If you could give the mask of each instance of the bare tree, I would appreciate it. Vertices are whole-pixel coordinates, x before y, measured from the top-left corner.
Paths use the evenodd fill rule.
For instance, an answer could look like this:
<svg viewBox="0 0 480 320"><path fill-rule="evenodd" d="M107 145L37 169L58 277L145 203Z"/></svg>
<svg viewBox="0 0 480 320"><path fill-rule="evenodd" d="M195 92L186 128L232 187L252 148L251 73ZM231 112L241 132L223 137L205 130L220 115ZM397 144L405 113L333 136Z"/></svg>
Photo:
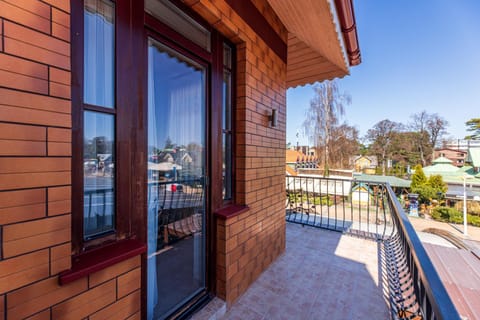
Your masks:
<svg viewBox="0 0 480 320"><path fill-rule="evenodd" d="M427 130L427 124L431 116L424 110L411 116L412 121L409 125L410 129L416 133L415 138L415 143L418 149L420 157L422 164L422 166L426 166L427 161L425 157L426 151L429 145L429 134Z"/></svg>
<svg viewBox="0 0 480 320"><path fill-rule="evenodd" d="M429 114L424 110L411 116L412 122L408 125L416 135L415 142L419 152L421 161L423 166L426 166L427 162L427 155L429 150L431 153L431 160L433 160L435 148L443 136L447 133L446 128L448 125L448 121L441 117L437 113Z"/></svg>
<svg viewBox="0 0 480 320"><path fill-rule="evenodd" d="M430 115L427 124L427 131L429 135L431 148L432 148L432 155L431 159L433 161L435 149L437 146L437 144L445 134L447 134L446 128L449 124L449 122L435 113Z"/></svg>
<svg viewBox="0 0 480 320"><path fill-rule="evenodd" d="M303 124L304 129L311 142L318 148L323 148L324 164L325 175L328 175L330 154L329 156L329 149L332 132L332 128L338 123L339 119L344 113L344 105L351 103L351 97L345 93L340 93L338 86L336 81L324 81L313 88L315 92L315 96L310 102L310 107L306 113L306 118Z"/></svg>
<svg viewBox="0 0 480 320"><path fill-rule="evenodd" d="M391 150L391 145L396 133L402 129L402 124L395 122L385 119L375 124L372 129L368 129L365 139L371 143L370 148L371 152L377 155L382 164L382 174L385 175L385 168L387 157L390 156Z"/></svg>
<svg viewBox="0 0 480 320"><path fill-rule="evenodd" d="M329 148L330 152L330 156L329 163L333 164L338 168L347 168L349 164L350 157L359 153L360 149L359 138L359 133L358 129L345 123L332 127L332 139L330 139L330 144Z"/></svg>

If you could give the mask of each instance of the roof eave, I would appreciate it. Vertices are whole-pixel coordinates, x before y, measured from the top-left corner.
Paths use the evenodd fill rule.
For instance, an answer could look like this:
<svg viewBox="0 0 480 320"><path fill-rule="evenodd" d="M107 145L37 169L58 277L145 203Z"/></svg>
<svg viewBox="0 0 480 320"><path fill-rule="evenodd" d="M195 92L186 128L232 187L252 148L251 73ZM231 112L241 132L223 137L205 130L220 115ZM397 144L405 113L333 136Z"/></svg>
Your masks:
<svg viewBox="0 0 480 320"><path fill-rule="evenodd" d="M340 78L348 75L350 66L358 65L361 61L353 7L351 0L267 0L282 22L289 33L287 47L287 87L293 87L336 78Z"/></svg>

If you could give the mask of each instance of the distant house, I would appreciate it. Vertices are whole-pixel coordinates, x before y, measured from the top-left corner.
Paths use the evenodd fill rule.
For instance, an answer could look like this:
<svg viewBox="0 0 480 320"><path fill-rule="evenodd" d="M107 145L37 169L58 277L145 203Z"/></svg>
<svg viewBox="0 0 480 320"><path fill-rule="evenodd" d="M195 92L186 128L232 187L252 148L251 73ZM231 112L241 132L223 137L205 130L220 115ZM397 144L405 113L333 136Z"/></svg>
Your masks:
<svg viewBox="0 0 480 320"><path fill-rule="evenodd" d="M434 159L436 159L440 157L443 157L448 159L452 161L452 164L458 167L462 167L465 163L465 162L467 155L467 151L458 149L448 148L443 148L439 149L434 150Z"/></svg>
<svg viewBox="0 0 480 320"><path fill-rule="evenodd" d="M301 153L307 156L309 156L318 157L318 153L316 149L316 147L306 146L308 145L305 145L301 146L296 146L291 148L291 150L300 152Z"/></svg>
<svg viewBox="0 0 480 320"><path fill-rule="evenodd" d="M351 188L352 205L356 205L365 206L371 204L374 193L367 183L360 182L360 183Z"/></svg>
<svg viewBox="0 0 480 320"><path fill-rule="evenodd" d="M314 169L318 168L318 160L316 157L307 155L299 151L288 149L290 150L286 150L286 175L296 175L299 169Z"/></svg>
<svg viewBox="0 0 480 320"><path fill-rule="evenodd" d="M480 148L480 140L474 140L458 139L455 139L448 141L443 144L443 147L446 148L457 150L467 151L470 148Z"/></svg>
<svg viewBox="0 0 480 320"><path fill-rule="evenodd" d="M355 172L360 172L369 173L373 174L378 164L378 161L376 156L357 155L350 158L349 162L352 169L353 168Z"/></svg>
<svg viewBox="0 0 480 320"><path fill-rule="evenodd" d="M403 179L398 177L392 176L375 175L367 174L355 174L354 178L358 181L367 181L370 183L377 183L382 184L387 183L391 186L393 190L397 195L402 194L408 193L410 187L411 181Z"/></svg>
<svg viewBox="0 0 480 320"><path fill-rule="evenodd" d="M427 177L434 175L438 175L442 176L444 182L447 183L448 189L445 198L450 199L457 200L463 196L464 189L463 184L466 183L466 187L465 189L468 199L472 199L476 197L480 197L480 174L471 166L464 166L461 168L454 166L452 161L444 157L439 157L433 161L432 165L422 168ZM472 160L466 160L467 162L471 162L480 165L478 162L480 160L475 152L472 152L470 156Z"/></svg>

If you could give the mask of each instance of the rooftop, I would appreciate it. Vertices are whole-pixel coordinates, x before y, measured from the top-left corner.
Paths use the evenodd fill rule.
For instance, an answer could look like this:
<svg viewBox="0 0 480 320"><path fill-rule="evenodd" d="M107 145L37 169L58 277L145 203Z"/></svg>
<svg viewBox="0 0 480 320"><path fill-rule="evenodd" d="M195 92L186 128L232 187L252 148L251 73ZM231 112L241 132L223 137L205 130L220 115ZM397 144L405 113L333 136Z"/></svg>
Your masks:
<svg viewBox="0 0 480 320"><path fill-rule="evenodd" d="M389 183L392 187L396 187L409 188L410 186L411 181L393 176L372 175L366 174L358 174L360 175L355 175L355 179L360 181L364 181L382 183Z"/></svg>

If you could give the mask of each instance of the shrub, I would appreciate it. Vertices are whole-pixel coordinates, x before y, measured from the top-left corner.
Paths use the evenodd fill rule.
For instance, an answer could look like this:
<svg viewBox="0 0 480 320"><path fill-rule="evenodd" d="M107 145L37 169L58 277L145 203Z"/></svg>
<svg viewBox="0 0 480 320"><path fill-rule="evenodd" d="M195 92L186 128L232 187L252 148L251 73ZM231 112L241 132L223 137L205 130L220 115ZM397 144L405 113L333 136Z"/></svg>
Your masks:
<svg viewBox="0 0 480 320"><path fill-rule="evenodd" d="M432 218L435 220L453 223L459 224L463 223L463 213L455 208L443 207L440 206L433 209L431 213ZM467 223L473 226L480 227L480 216L467 214Z"/></svg>
<svg viewBox="0 0 480 320"><path fill-rule="evenodd" d="M331 206L335 203L334 202L330 197L331 196L317 196L309 199L311 204L318 205L324 205Z"/></svg>
<svg viewBox="0 0 480 320"><path fill-rule="evenodd" d="M441 206L438 206L431 211L431 215L434 220L435 220L454 223L461 223L463 222L463 218L462 213L454 208L445 207Z"/></svg>
<svg viewBox="0 0 480 320"><path fill-rule="evenodd" d="M477 201L472 201L468 200L467 203L467 212L474 215L480 215L480 203ZM463 211L463 201L459 201L455 204L455 208L460 211Z"/></svg>
<svg viewBox="0 0 480 320"><path fill-rule="evenodd" d="M287 194L289 202L292 204L296 203L297 204L302 204L308 203L312 205L325 205L332 206L334 203L330 196L314 196L311 194L304 193L300 192L295 192L297 193L289 193Z"/></svg>
<svg viewBox="0 0 480 320"><path fill-rule="evenodd" d="M472 215L468 214L467 217L467 223L473 226L480 227L480 217L475 215Z"/></svg>
<svg viewBox="0 0 480 320"><path fill-rule="evenodd" d="M415 193L419 195L418 199L420 203L424 203L429 204L431 200L437 197L437 190L428 185L425 184L412 188L412 193Z"/></svg>

